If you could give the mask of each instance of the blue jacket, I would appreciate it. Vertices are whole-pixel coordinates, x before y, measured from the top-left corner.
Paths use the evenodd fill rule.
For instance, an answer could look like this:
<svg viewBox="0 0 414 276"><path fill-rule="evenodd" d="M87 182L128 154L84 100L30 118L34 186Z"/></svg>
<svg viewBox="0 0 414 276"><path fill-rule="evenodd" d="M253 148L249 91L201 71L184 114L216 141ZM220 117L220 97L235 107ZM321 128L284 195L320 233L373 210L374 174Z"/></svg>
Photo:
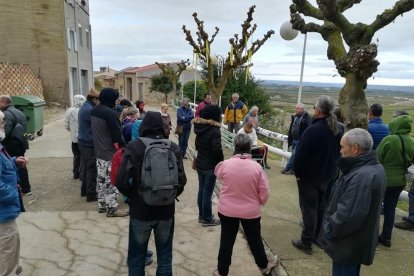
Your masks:
<svg viewBox="0 0 414 276"><path fill-rule="evenodd" d="M385 124L383 122L381 118L373 118L369 120L368 129L368 131L371 135L373 139L373 145L372 149L375 150L380 143L384 137L388 136L390 133L389 127Z"/></svg>
<svg viewBox="0 0 414 276"><path fill-rule="evenodd" d="M179 126L183 126L184 129L191 129L191 121L194 117L194 114L191 108L187 108L181 107L177 110L177 125Z"/></svg>
<svg viewBox="0 0 414 276"><path fill-rule="evenodd" d="M94 147L93 143L93 139L91 127L91 119L90 114L92 109L95 104L92 102L88 100L80 107L78 117L78 143L83 146L87 147L92 148Z"/></svg>
<svg viewBox="0 0 414 276"><path fill-rule="evenodd" d="M143 120L139 119L138 120L137 119L133 125L132 124L131 135L131 141L133 141L137 140L140 136L140 128L142 121Z"/></svg>
<svg viewBox="0 0 414 276"><path fill-rule="evenodd" d="M1 167L0 176L0 223L4 223L13 220L17 218L20 212L19 192L17 186L18 180L17 173L17 169L15 165L15 158L6 156L3 146L0 143L0 163Z"/></svg>

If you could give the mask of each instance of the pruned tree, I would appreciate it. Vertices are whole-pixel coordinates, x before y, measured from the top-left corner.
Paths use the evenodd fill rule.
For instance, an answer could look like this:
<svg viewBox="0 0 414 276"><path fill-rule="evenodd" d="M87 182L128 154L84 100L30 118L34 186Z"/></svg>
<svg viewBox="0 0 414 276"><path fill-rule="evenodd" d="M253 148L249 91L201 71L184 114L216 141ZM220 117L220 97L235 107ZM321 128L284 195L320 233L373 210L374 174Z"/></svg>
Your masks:
<svg viewBox="0 0 414 276"><path fill-rule="evenodd" d="M163 75L169 79L172 85L172 91L174 96L178 95L177 94L177 84L181 74L190 64L188 58L186 61L182 60L178 63L173 64L167 63L166 64L162 63L155 62L155 64L159 67L162 72Z"/></svg>
<svg viewBox="0 0 414 276"><path fill-rule="evenodd" d="M223 91L227 81L233 70L240 66L249 62L251 58L270 37L274 33L273 29L267 32L262 39L258 39L251 43L250 47L248 47L248 41L254 33L257 27L256 23L252 25L255 4L248 9L247 18L242 25L242 34L240 38L238 34L234 34L234 38L230 38L229 42L231 46L231 50L225 58L221 74L219 79L215 80L214 76L215 66L210 55L213 42L219 31L219 27L215 27L215 31L211 38L204 28L204 21L199 20L197 13L193 13L193 17L198 29L196 33L197 38L195 41L190 31L183 25L182 29L186 36L186 39L193 48L193 52L199 55L200 59L204 61L208 66L208 76L207 80L208 88L214 98L219 98Z"/></svg>
<svg viewBox="0 0 414 276"><path fill-rule="evenodd" d="M414 5L414 0L400 0L396 2L392 8L384 10L381 14L378 14L373 22L369 24L359 23L353 23L348 20L343 13L363 0L317 0L317 6L313 5L306 0L292 0L293 4L290 6L291 20L293 28L298 30L302 33L313 32L319 33L328 44L327 51L327 57L335 63L338 72L346 81L339 95L339 100L340 108L345 120L345 124L348 129L358 127L367 128L367 117L368 109L367 102L364 91L367 85L367 81L377 70L379 63L376 59L377 53L377 44L372 42L373 37L377 31L391 23L400 15L413 9ZM307 24L302 16L312 17L324 22L320 24L309 22ZM345 44L350 48L347 51Z"/></svg>

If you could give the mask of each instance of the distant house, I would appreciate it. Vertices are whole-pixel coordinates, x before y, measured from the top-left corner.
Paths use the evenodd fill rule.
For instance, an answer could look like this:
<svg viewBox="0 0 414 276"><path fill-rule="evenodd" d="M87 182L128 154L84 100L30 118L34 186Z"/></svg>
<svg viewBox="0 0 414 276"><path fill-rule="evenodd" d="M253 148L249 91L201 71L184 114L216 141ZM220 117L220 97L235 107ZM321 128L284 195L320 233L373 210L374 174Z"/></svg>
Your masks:
<svg viewBox="0 0 414 276"><path fill-rule="evenodd" d="M98 72L94 72L94 80L100 82L101 87L108 87L115 88L115 75L117 71L113 69L112 70L109 66L107 67L100 67L100 69Z"/></svg>
<svg viewBox="0 0 414 276"><path fill-rule="evenodd" d="M117 72L115 75L115 88L119 90L123 95L133 102L137 100L141 100L146 101L146 97L148 97L150 92L151 82L151 76L157 75L162 72L156 64L153 64L140 67L129 67ZM179 81L183 86L186 82L194 80L195 76L194 69L192 69L183 71L180 77ZM196 78L199 80L202 78L197 70Z"/></svg>
<svg viewBox="0 0 414 276"><path fill-rule="evenodd" d="M0 62L12 64L27 64L42 82L44 94L47 100L60 102L66 105L70 105L74 94L81 94L86 95L93 84L91 28L89 16L89 0L43 0L41 1L2 1L0 15L0 35L1 39L0 56Z"/></svg>

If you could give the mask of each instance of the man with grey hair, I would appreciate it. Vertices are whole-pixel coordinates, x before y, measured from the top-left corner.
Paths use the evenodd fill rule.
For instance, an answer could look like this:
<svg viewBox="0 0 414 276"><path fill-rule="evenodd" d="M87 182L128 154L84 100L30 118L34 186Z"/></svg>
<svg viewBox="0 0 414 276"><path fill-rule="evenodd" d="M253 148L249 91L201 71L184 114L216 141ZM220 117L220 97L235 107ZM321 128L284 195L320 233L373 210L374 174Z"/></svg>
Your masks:
<svg viewBox="0 0 414 276"><path fill-rule="evenodd" d="M312 243L316 241L319 233L323 216L326 206L326 194L328 186L336 177L337 173L337 169L335 163L339 157L340 147L340 140L343 134L343 130L339 126L336 117L333 113L334 107L334 102L332 98L328 96L322 96L317 99L315 106L314 117L311 125L305 131L301 137L296 148L296 154L294 164L294 170L297 181L299 194L299 203L301 210L303 222L303 227L300 240L292 240L292 245L307 254L312 254Z"/></svg>
<svg viewBox="0 0 414 276"><path fill-rule="evenodd" d="M233 133L233 131L237 134L241 127L241 122L244 118L245 115L248 111L247 106L240 100L239 99L239 94L237 93L233 93L232 95L232 99L228 105L225 110L224 117L224 124L227 124L228 127L228 131Z"/></svg>
<svg viewBox="0 0 414 276"><path fill-rule="evenodd" d="M386 186L386 176L383 166L378 162L375 151L371 150L373 143L372 136L365 130L357 127L345 133L341 140L341 156L337 162L342 175L337 182L337 186L332 196L324 216L319 241L324 250L333 260L332 276L351 276L359 274L361 264L368 265L372 264L378 239L380 212Z"/></svg>
<svg viewBox="0 0 414 276"><path fill-rule="evenodd" d="M306 129L307 127L311 126L312 118L306 110L304 104L298 103L295 107L295 114L291 116L291 123L289 127L288 136L288 146L291 147L291 151L292 153L286 166L281 172L282 174L293 175L294 173L293 167L294 165L295 155L296 151L295 150L300 138Z"/></svg>

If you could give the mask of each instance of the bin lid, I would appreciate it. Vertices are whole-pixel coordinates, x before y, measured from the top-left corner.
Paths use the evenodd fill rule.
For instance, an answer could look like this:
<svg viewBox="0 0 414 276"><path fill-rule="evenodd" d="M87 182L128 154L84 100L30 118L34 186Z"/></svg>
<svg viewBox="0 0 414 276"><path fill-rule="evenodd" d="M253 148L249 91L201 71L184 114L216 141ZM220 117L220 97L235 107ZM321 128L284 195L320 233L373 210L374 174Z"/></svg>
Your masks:
<svg viewBox="0 0 414 276"><path fill-rule="evenodd" d="M13 105L38 106L40 106L45 105L45 101L41 98L37 96L33 95L19 95L17 96L11 96L12 102Z"/></svg>

